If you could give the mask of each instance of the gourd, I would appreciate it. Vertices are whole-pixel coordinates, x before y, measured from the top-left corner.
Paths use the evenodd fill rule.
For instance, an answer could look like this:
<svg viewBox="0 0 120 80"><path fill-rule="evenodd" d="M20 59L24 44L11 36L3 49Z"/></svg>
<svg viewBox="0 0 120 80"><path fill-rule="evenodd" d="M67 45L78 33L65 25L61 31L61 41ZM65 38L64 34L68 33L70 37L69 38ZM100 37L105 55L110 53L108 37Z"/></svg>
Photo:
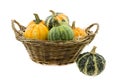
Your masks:
<svg viewBox="0 0 120 80"><path fill-rule="evenodd" d="M38 14L34 14L35 18L35 20L31 21L28 25L23 35L24 35L24 37L28 39L32 39L45 40L47 39L48 32L48 28L45 26L45 22L42 20L40 20Z"/></svg>
<svg viewBox="0 0 120 80"><path fill-rule="evenodd" d="M53 27L52 27L48 34L48 40L52 41L61 40L65 41L69 40L73 40L74 34L70 26L68 25L61 25Z"/></svg>
<svg viewBox="0 0 120 80"><path fill-rule="evenodd" d="M81 38L85 38L83 37L87 36L87 34L84 29L82 29L79 27L75 27L75 21L73 21L72 25L72 29L74 33L74 40L79 40Z"/></svg>
<svg viewBox="0 0 120 80"><path fill-rule="evenodd" d="M60 25L65 24L69 24L69 21L68 16L65 15L65 14L57 12L57 13L52 10L49 11L53 14L49 16L48 16L45 21L46 26L50 29L49 30L54 26L57 26L55 25L59 23Z"/></svg>
<svg viewBox="0 0 120 80"><path fill-rule="evenodd" d="M82 54L78 57L77 62L76 60L79 70L83 73L90 76L97 75L99 74L104 70L106 61L103 56L95 52L96 47L94 46L92 50L90 51L92 52L86 52Z"/></svg>

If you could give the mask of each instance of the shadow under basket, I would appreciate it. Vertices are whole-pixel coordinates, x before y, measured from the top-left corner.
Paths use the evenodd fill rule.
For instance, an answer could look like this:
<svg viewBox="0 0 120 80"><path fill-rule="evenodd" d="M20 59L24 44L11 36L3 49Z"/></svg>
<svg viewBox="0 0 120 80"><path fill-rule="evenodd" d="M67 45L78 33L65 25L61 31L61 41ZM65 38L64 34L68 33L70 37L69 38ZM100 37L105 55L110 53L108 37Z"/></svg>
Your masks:
<svg viewBox="0 0 120 80"><path fill-rule="evenodd" d="M90 25L90 26L85 29L85 30L88 35L84 38L79 40L63 41L54 41L40 40L36 40L26 39L23 37L23 33L25 30L27 28L19 24L16 20L12 20L12 28L15 34L16 39L24 44L24 45L26 49L29 54L30 57L34 62L42 64L55 65L63 65L73 63L75 62L77 58L80 54L80 53L84 48L86 45L90 44L90 43L94 38L97 32L98 32L99 26L97 23L94 23ZM96 30L94 32L89 30L94 26L96 26ZM15 28L15 24L17 24L17 26L18 26L20 30L18 30Z"/></svg>

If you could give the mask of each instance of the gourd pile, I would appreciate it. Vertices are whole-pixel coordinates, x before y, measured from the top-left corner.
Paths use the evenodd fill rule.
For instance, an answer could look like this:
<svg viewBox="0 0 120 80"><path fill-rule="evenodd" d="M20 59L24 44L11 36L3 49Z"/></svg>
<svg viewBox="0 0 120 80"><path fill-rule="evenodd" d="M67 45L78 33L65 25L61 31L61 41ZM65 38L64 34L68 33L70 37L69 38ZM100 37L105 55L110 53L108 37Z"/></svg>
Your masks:
<svg viewBox="0 0 120 80"><path fill-rule="evenodd" d="M58 13L58 12L56 13L52 10L49 11L53 14L49 16L48 16L45 21L40 19L38 15L39 14L34 14L35 18L35 20L31 21L28 25L24 33L25 34L23 34L26 39L33 39L44 40L48 40L52 41L61 40L65 41L70 40L79 40L81 38L85 37L87 35L85 31L85 30L82 29L78 27L75 27L75 20L73 23L71 27L69 24L69 20L68 16L62 13Z"/></svg>
<svg viewBox="0 0 120 80"><path fill-rule="evenodd" d="M34 14L35 18L35 20L33 20L30 22L26 28L24 34L23 32L23 36L27 39L43 40L56 41L63 40L61 41L75 40L79 40L85 37L86 35L87 37L87 34L84 29L79 28L81 27L77 27L75 26L75 22L74 20L71 26L69 24L69 20L68 16L62 13L58 13L57 11L57 13L52 10L49 11L53 14L49 16L48 16L45 21L40 19L38 15L39 14ZM100 73L104 70L106 61L105 60L103 56L98 54L98 53L95 52L96 47L92 47L94 48L90 51L92 52L86 52L80 55L76 61L77 64L80 71L85 74L91 76L100 74Z"/></svg>

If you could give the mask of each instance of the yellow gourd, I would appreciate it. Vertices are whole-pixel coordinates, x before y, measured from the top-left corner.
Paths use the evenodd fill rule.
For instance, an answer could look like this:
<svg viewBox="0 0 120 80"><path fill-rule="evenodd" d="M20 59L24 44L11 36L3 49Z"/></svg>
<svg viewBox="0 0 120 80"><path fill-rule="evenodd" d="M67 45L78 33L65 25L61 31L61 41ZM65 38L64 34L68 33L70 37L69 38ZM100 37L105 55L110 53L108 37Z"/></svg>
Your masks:
<svg viewBox="0 0 120 80"><path fill-rule="evenodd" d="M23 35L24 35L24 37L28 39L32 39L45 40L47 39L48 32L48 28L45 26L45 22L42 20L40 20L38 14L34 14L35 18L35 20L31 21L27 27Z"/></svg>
<svg viewBox="0 0 120 80"><path fill-rule="evenodd" d="M79 27L75 27L75 21L73 21L72 25L72 29L74 33L74 38L75 40L79 40L80 38L84 38L87 34L84 29L82 29Z"/></svg>

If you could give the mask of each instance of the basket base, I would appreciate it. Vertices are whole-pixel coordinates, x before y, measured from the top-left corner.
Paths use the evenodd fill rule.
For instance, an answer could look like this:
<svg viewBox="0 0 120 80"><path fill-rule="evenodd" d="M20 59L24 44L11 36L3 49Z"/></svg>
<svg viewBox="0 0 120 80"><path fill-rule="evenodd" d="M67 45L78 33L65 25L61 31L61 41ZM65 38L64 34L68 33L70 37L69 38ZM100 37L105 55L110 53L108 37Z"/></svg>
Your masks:
<svg viewBox="0 0 120 80"><path fill-rule="evenodd" d="M74 63L75 61L70 62L68 63L69 62L64 63L58 62L59 63L54 62L50 63L52 62L48 63L50 62L42 62L38 61L40 62L33 60L32 61L39 64L48 65L66 65Z"/></svg>
<svg viewBox="0 0 120 80"><path fill-rule="evenodd" d="M51 65L64 65L74 63L76 61L77 57L83 49L85 46L84 44L76 45L72 44L72 46L70 45L66 45L68 46L61 45L53 46L53 44L47 45L42 45L41 47L40 43L36 45L34 45L30 43L25 43L24 41L24 47L25 45L27 52L28 50L29 55L32 60L33 61L37 63ZM48 47L51 46L52 46L52 48Z"/></svg>

